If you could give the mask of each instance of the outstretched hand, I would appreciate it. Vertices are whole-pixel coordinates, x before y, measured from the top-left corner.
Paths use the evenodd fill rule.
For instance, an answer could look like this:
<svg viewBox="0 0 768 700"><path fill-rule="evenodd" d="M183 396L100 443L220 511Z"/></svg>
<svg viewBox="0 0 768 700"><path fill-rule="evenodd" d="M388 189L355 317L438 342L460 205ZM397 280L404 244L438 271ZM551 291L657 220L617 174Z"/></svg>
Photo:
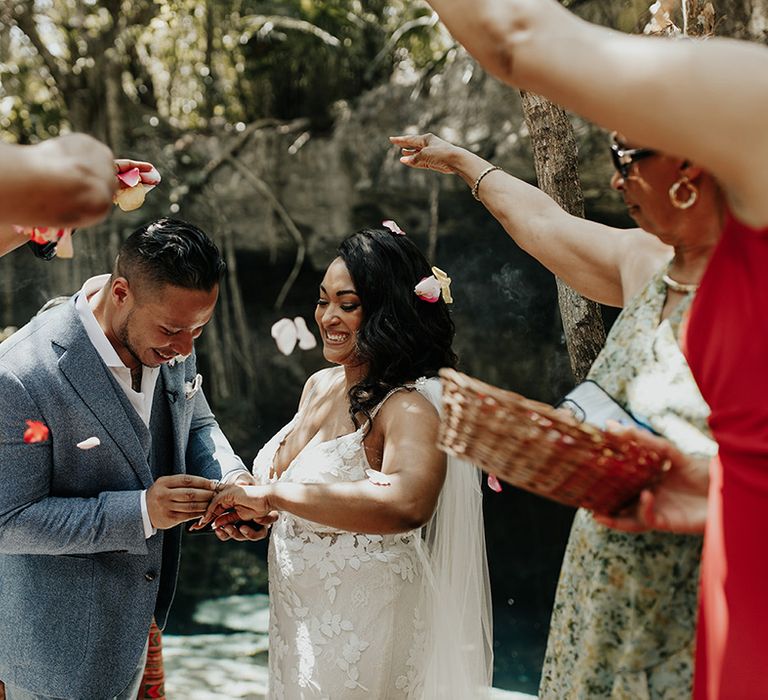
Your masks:
<svg viewBox="0 0 768 700"><path fill-rule="evenodd" d="M419 135L406 135L389 137L390 142L401 148L401 154L400 162L410 167L433 170L441 173L450 174L457 172L455 161L465 150L446 141L430 133Z"/></svg>
<svg viewBox="0 0 768 700"><path fill-rule="evenodd" d="M696 534L703 533L706 521L710 457L701 455L685 455L667 440L653 435L647 431L634 428L612 426L614 432L618 433L655 451L668 460L670 466L656 485L642 491L636 504L616 516L595 515L595 519L605 526L627 532L641 532L649 530L660 530L679 533Z"/></svg>

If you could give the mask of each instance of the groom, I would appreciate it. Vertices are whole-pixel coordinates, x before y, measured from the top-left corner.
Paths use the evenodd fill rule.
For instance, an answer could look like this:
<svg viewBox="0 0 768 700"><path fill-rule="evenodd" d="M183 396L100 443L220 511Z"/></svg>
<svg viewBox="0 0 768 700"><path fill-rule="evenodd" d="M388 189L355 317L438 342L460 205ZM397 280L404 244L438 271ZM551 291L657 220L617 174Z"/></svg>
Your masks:
<svg viewBox="0 0 768 700"><path fill-rule="evenodd" d="M219 428L207 404L196 369L193 344L214 312L224 263L215 245L196 226L164 218L134 232L123 244L111 275L91 278L70 301L40 315L0 346L0 677L6 682L8 700L43 698L135 698L142 675L151 618L163 627L174 592L180 549L180 523L201 516L221 478L246 470Z"/></svg>

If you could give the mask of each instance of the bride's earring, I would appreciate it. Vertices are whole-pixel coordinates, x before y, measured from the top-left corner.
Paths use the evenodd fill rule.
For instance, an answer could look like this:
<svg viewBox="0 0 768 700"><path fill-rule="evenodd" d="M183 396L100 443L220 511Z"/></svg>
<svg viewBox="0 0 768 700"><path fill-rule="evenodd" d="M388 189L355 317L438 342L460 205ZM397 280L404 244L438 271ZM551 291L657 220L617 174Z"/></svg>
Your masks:
<svg viewBox="0 0 768 700"><path fill-rule="evenodd" d="M674 207L683 210L687 209L694 205L698 197L698 188L690 181L688 177L683 175L669 188L669 197L671 202ZM678 194L681 188L687 189L688 193L688 197L685 201L678 198Z"/></svg>

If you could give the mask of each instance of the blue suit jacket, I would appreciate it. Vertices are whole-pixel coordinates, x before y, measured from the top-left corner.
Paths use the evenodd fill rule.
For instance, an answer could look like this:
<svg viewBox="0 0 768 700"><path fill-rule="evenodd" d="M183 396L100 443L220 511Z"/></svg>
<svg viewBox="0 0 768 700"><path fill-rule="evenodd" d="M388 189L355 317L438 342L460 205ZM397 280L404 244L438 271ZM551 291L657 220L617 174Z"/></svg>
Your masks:
<svg viewBox="0 0 768 700"><path fill-rule="evenodd" d="M126 686L143 650L153 613L162 626L175 588L180 544L180 527L144 539L139 493L153 484L145 436L135 429L137 417L88 338L72 300L37 317L0 346L0 680L45 695L70 698L112 697ZM154 399L168 401L175 447L167 473L190 473L216 479L243 466L219 428L201 390L189 398L184 386L196 377L194 356L172 367L162 366L161 377L165 391ZM27 419L42 420L50 430L49 440L34 445L22 442ZM77 448L75 444L95 435L102 443L90 451Z"/></svg>

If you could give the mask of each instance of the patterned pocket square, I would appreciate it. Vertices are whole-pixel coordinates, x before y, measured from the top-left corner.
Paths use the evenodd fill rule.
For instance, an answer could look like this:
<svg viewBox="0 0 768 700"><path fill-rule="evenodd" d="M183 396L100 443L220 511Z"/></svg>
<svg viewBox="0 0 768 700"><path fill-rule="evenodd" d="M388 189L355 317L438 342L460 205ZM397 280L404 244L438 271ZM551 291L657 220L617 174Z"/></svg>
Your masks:
<svg viewBox="0 0 768 700"><path fill-rule="evenodd" d="M199 374L197 374L192 382L185 382L184 387L185 399L189 400L193 398L200 389L202 385L202 376Z"/></svg>

